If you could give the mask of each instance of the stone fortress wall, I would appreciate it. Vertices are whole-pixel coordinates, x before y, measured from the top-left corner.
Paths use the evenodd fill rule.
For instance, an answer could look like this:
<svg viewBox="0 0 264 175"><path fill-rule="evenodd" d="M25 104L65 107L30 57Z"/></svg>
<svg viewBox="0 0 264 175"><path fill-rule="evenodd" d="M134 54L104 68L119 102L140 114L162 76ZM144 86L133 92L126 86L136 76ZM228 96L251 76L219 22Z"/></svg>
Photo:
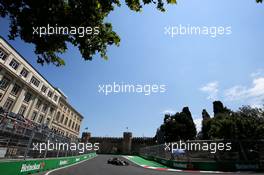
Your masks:
<svg viewBox="0 0 264 175"><path fill-rule="evenodd" d="M132 133L130 132L125 132L123 133L123 137L92 137L90 132L84 132L82 135L82 142L99 143L99 145L100 149L96 152L98 153L105 154L138 154L140 149L144 147L149 146L155 145L155 139L151 137L132 137Z"/></svg>

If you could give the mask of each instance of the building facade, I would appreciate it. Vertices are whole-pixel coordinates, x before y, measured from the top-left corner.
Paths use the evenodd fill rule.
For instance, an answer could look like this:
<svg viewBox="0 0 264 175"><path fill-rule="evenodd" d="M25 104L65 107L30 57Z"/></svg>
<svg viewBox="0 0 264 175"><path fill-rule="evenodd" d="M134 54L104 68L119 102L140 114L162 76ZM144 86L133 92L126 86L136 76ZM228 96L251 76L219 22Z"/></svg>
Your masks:
<svg viewBox="0 0 264 175"><path fill-rule="evenodd" d="M58 106L56 115L52 123L52 128L62 134L72 138L79 134L80 128L80 124L82 120L82 117L79 116L81 116L67 101L67 97L61 93L61 95Z"/></svg>
<svg viewBox="0 0 264 175"><path fill-rule="evenodd" d="M45 124L52 129L68 137L75 138L79 136L80 127L83 117L80 113L79 113L68 103L67 98L58 88L56 88L50 83L31 65L9 44L0 36L0 106L7 111L20 114L32 121L39 124Z"/></svg>

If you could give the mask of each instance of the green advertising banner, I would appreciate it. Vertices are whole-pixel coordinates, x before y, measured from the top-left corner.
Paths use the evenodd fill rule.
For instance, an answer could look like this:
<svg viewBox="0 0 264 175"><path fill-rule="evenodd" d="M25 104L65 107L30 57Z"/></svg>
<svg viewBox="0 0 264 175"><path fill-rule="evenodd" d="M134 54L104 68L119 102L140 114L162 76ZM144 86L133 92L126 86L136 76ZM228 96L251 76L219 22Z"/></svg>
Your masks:
<svg viewBox="0 0 264 175"><path fill-rule="evenodd" d="M212 162L207 161L201 162L192 162L182 161L168 160L157 157L149 156L142 155L141 157L146 159L149 160L155 161L166 166L177 169L194 170L213 171L261 171L263 170L260 166L258 162L216 162L210 161Z"/></svg>
<svg viewBox="0 0 264 175"><path fill-rule="evenodd" d="M55 158L30 160L12 161L4 161L0 162L0 170L1 174L6 175L24 175L36 173L45 171L65 166L73 164L81 161L90 159L96 156L96 153L89 153L91 154L79 155L81 156L65 157Z"/></svg>

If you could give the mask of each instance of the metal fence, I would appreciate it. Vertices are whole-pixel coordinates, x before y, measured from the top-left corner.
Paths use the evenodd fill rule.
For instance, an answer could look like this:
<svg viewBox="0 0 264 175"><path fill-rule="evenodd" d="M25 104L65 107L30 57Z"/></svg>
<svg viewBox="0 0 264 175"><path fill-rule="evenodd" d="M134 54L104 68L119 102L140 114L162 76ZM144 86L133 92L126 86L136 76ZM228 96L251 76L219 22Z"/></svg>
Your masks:
<svg viewBox="0 0 264 175"><path fill-rule="evenodd" d="M49 143L48 142L53 144L60 143L70 144L75 143L77 144L81 141L77 139L72 139L64 136L52 130L45 125L39 125L34 123L24 122L16 118L11 117L5 114L0 114L0 157L5 159L10 158L10 159L19 158L27 159L28 158L36 158L57 157L70 156L89 153L85 151L81 153L77 150L73 151L69 149L63 150L58 149L50 151L47 149L41 152L41 154L39 150L34 149L34 145L42 143Z"/></svg>
<svg viewBox="0 0 264 175"><path fill-rule="evenodd" d="M189 145L189 149L187 146L184 149L184 145L180 146L181 142L177 142L169 144L169 143L147 147L141 148L140 151L140 155L144 156L148 156L160 158L168 160L174 160L191 162L198 161L258 161L264 161L264 140L248 140L242 141L234 140L230 141L216 140L192 140L184 142L184 144ZM227 143L231 143L230 145L231 149L223 149L223 145L227 146L226 145ZM214 145L218 145L217 149L215 149Z"/></svg>

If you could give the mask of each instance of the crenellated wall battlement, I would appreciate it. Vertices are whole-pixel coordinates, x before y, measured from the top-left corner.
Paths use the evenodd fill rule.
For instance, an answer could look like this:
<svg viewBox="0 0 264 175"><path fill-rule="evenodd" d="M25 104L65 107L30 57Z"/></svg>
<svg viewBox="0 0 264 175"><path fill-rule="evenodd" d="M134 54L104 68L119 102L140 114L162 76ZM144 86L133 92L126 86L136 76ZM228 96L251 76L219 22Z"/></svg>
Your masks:
<svg viewBox="0 0 264 175"><path fill-rule="evenodd" d="M132 133L130 132L125 132L123 133L123 137L92 137L90 132L84 132L82 135L82 141L84 142L99 143L100 147L98 153L105 153L110 154L108 153L117 154L136 154L138 153L140 148L147 146L150 146L155 144L155 139L151 137L132 137Z"/></svg>

